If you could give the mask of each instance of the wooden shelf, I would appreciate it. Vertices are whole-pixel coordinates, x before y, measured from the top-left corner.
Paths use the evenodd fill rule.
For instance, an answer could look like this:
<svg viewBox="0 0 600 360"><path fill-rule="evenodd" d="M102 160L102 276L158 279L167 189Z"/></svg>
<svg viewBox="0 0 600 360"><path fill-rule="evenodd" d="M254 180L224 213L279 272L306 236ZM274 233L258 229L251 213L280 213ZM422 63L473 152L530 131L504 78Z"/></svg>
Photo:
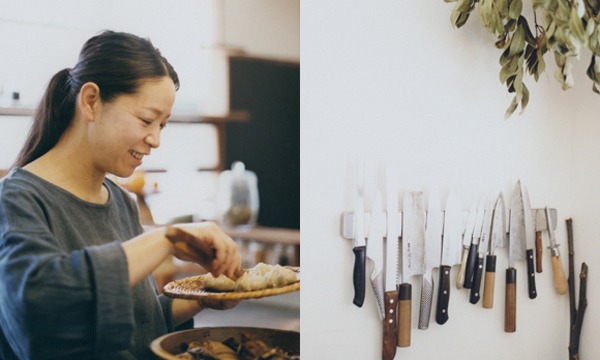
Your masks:
<svg viewBox="0 0 600 360"><path fill-rule="evenodd" d="M234 110L225 115L221 116L211 116L195 114L174 113L169 121L171 123L211 123L216 124L232 122L245 122L250 121L250 115L248 111Z"/></svg>
<svg viewBox="0 0 600 360"><path fill-rule="evenodd" d="M22 107L0 107L0 116L33 116L35 111L35 109L34 108Z"/></svg>
<svg viewBox="0 0 600 360"><path fill-rule="evenodd" d="M245 122L250 120L250 115L248 111L234 110L222 116L212 116L189 113L175 113L171 116L170 123L211 123L215 124L231 122ZM0 116L25 116L30 117L34 115L35 109L27 107L0 107Z"/></svg>

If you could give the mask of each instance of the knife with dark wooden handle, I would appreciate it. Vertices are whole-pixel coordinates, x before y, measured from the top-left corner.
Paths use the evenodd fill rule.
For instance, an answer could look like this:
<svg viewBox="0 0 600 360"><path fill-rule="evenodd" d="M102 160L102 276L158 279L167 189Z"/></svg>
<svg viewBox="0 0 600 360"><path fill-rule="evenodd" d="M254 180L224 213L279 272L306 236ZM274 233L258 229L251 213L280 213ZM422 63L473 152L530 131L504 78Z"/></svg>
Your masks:
<svg viewBox="0 0 600 360"><path fill-rule="evenodd" d="M537 293L535 279L534 256L533 249L527 249L526 252L526 257L528 277L528 293L530 299L534 299L537 297Z"/></svg>
<svg viewBox="0 0 600 360"><path fill-rule="evenodd" d="M384 297L385 312L383 338L383 360L391 360L395 357L397 342L397 317L396 310L397 312L398 291L386 291Z"/></svg>
<svg viewBox="0 0 600 360"><path fill-rule="evenodd" d="M440 278L438 288L437 306L436 315L436 322L441 325L447 322L449 317L448 313L450 293L450 275L451 267L443 264L440 268Z"/></svg>
<svg viewBox="0 0 600 360"><path fill-rule="evenodd" d="M477 262L478 244L474 243L471 243L468 254L467 262L465 266L465 278L463 284L464 288L470 289L472 287L475 268Z"/></svg>
<svg viewBox="0 0 600 360"><path fill-rule="evenodd" d="M506 271L506 283L505 306L505 319L504 332L516 332L516 268L508 268Z"/></svg>
<svg viewBox="0 0 600 360"><path fill-rule="evenodd" d="M480 293L480 288L482 277L484 271L483 267L484 263L483 257L478 257L475 267L475 271L473 277L473 281L470 293L470 303L475 304L478 302L481 296Z"/></svg>
<svg viewBox="0 0 600 360"><path fill-rule="evenodd" d="M397 331L398 335L397 342L397 347L409 347L411 343L411 323L412 303L411 305L412 297L412 285L409 283L403 283L399 285L398 298L398 318Z"/></svg>
<svg viewBox="0 0 600 360"><path fill-rule="evenodd" d="M496 256L497 255L487 255L485 268L486 267L484 283L483 299L482 304L483 308L489 309L493 308L494 297L495 283Z"/></svg>
<svg viewBox="0 0 600 360"><path fill-rule="evenodd" d="M537 296L535 277L534 252L535 244L535 225L534 225L530 201L527 189L523 186L523 203L525 227L525 231L524 238L525 236L526 255L528 288L529 299L535 299Z"/></svg>

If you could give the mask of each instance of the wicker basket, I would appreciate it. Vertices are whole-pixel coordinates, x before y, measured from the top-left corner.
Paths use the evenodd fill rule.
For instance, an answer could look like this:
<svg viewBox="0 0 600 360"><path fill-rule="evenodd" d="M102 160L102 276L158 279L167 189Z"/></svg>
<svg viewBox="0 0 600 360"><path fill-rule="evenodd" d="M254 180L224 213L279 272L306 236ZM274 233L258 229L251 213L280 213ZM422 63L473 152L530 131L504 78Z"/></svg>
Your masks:
<svg viewBox="0 0 600 360"><path fill-rule="evenodd" d="M243 291L221 292L208 291L204 286L204 279L205 275L199 275L173 281L167 284L163 289L164 294L170 297L175 298L198 300L236 300L255 299L297 291L300 289L300 281L291 284L276 288L268 288L260 290L250 291ZM299 268L295 267L288 267L291 269L299 273Z"/></svg>

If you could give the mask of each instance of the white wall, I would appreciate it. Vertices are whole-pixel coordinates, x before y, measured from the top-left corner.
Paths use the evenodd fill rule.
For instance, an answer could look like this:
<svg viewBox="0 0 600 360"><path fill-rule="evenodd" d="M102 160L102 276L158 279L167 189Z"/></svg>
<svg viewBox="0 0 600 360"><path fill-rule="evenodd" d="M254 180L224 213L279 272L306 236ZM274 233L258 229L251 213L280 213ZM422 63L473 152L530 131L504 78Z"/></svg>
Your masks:
<svg viewBox="0 0 600 360"><path fill-rule="evenodd" d="M301 212L303 287L301 299L302 319L302 352L305 359L375 359L381 357L382 327L370 287L362 309L352 305L352 244L340 237L340 214L353 209L354 164L357 158L365 159L369 167L367 196L371 196L376 186L383 190L383 166L390 161L402 169L398 189L427 191L436 186L445 193L452 188L460 192L465 210L480 196L503 191L507 200L517 178L528 187L533 207L557 207L559 221L556 233L561 246L565 271L567 267L565 218L574 217L576 269L583 260L590 264L589 300L581 343L581 358L598 358L600 348L592 335L598 332L598 315L592 304L598 290L594 267L600 256L593 245L599 234L593 220L598 199L598 125L596 117L599 101L584 73L587 63L576 67L576 89L564 93L553 78L550 56L548 76L536 83L526 80L531 92L530 104L524 113L504 121L504 112L511 99L498 79L500 51L493 47L494 37L482 30L475 13L464 29L453 30L449 19L453 4L437 1L398 2L385 0L377 2L301 2L301 36L301 115ZM558 359L567 357L569 317L568 297L555 294L548 252L544 251L544 271L536 277L539 296L534 300L528 299L524 262L518 265L517 333L504 333L504 286L507 258L505 250L499 255L494 308L490 310L469 303L467 290L451 289L449 320L444 326L436 324L433 317L428 330L417 330L420 282L413 278L412 346L398 349L396 359L473 358L498 359ZM453 267L452 285L458 269Z"/></svg>

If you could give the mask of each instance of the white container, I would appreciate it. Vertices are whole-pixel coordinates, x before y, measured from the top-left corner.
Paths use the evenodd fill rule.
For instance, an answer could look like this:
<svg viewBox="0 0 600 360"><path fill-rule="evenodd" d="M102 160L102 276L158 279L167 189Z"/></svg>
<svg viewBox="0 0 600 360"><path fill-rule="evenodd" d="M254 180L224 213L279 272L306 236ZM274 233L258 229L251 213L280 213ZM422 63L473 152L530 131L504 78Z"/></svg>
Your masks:
<svg viewBox="0 0 600 360"><path fill-rule="evenodd" d="M217 205L221 225L225 227L243 229L249 229L256 224L259 208L259 199L256 174L245 169L245 165L241 162L233 162L231 170L224 171L219 175Z"/></svg>

